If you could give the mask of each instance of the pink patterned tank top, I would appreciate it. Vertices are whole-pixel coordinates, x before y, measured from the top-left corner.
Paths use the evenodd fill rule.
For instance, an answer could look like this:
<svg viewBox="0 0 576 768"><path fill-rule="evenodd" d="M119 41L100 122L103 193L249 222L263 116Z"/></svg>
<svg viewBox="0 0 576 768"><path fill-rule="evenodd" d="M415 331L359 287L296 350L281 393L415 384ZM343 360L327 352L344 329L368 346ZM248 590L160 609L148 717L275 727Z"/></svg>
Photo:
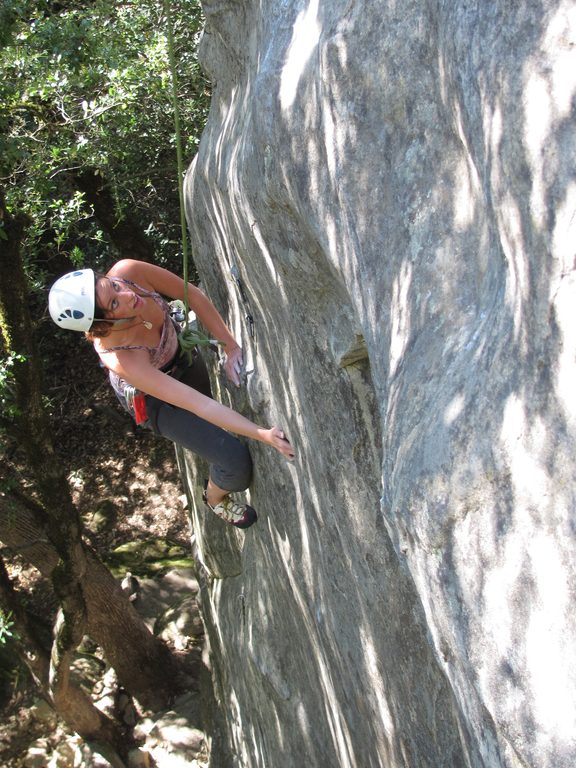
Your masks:
<svg viewBox="0 0 576 768"><path fill-rule="evenodd" d="M170 307L163 297L156 292L146 290L129 280L120 278L114 278L131 286L141 295L152 298L162 309L164 313L164 319L159 344L155 348L143 345L121 345L102 350L101 354L124 350L147 350L150 356L150 361L154 368L161 369L167 366L174 358L178 349L178 328L170 313ZM126 388L130 384L113 371L109 371L109 379L113 388L120 398L124 398Z"/></svg>

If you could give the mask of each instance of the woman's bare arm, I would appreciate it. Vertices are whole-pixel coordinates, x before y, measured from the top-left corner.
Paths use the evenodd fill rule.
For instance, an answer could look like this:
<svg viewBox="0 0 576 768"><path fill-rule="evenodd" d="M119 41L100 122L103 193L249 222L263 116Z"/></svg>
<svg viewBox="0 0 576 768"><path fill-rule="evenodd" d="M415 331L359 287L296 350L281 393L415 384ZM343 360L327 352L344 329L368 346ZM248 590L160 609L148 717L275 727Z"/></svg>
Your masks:
<svg viewBox="0 0 576 768"><path fill-rule="evenodd" d="M142 349L106 353L103 357L106 366L115 372L139 390L166 402L189 411L203 419L223 429L264 443L276 449L290 460L294 458L294 451L281 429L274 427L267 429L257 425L237 412L204 395L196 390L156 369L150 363L148 353Z"/></svg>

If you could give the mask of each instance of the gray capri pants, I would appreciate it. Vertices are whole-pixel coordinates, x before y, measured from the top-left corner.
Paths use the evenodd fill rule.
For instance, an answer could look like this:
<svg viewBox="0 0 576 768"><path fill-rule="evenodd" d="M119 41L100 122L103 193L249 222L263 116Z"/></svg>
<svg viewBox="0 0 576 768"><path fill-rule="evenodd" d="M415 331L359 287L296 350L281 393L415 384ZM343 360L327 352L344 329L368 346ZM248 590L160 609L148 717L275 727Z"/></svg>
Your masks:
<svg viewBox="0 0 576 768"><path fill-rule="evenodd" d="M210 465L209 474L212 481L219 487L228 491L243 491L249 486L252 475L252 462L248 447L233 435L188 411L146 394L146 404L148 420L143 426L151 428L153 432L164 437L204 458ZM179 380L207 396L212 397L208 371L200 353L198 353L190 367L186 368L182 374L177 376Z"/></svg>

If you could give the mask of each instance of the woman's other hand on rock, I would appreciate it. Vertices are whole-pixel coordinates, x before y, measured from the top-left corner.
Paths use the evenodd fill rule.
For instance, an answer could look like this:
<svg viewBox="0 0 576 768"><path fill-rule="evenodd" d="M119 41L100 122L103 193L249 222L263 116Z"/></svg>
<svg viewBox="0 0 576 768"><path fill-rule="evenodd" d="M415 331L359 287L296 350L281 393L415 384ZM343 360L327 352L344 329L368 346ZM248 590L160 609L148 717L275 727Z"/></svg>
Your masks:
<svg viewBox="0 0 576 768"><path fill-rule="evenodd" d="M224 369L228 378L236 387L240 387L241 379L240 380L243 364L243 355L241 347L237 346L230 350L226 349L226 356L224 364Z"/></svg>
<svg viewBox="0 0 576 768"><path fill-rule="evenodd" d="M277 450L289 460L292 461L295 456L295 452L289 441L282 430L277 427L273 427L268 430L269 438L270 436L269 444Z"/></svg>

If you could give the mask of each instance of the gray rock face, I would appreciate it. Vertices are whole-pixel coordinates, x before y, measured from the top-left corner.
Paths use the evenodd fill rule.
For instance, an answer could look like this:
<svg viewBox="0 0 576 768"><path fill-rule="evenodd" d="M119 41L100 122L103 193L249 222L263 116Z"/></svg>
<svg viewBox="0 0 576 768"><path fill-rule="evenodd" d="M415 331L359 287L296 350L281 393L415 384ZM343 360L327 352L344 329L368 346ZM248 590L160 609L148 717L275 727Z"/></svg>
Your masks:
<svg viewBox="0 0 576 768"><path fill-rule="evenodd" d="M575 551L576 307L576 20L572 3L548 0L519 3L419 2L224 2L205 2L207 23L201 51L215 86L210 118L186 186L194 256L207 291L242 340L247 360L246 390L221 396L257 422L284 426L299 454L293 466L259 444L251 444L257 472L249 495L261 518L256 526L213 548L204 511L198 509L196 535L213 578L202 581L203 610L212 648L215 677L237 766L431 766L529 766L567 768L576 764ZM243 283L244 298L230 275L235 266Z"/></svg>

